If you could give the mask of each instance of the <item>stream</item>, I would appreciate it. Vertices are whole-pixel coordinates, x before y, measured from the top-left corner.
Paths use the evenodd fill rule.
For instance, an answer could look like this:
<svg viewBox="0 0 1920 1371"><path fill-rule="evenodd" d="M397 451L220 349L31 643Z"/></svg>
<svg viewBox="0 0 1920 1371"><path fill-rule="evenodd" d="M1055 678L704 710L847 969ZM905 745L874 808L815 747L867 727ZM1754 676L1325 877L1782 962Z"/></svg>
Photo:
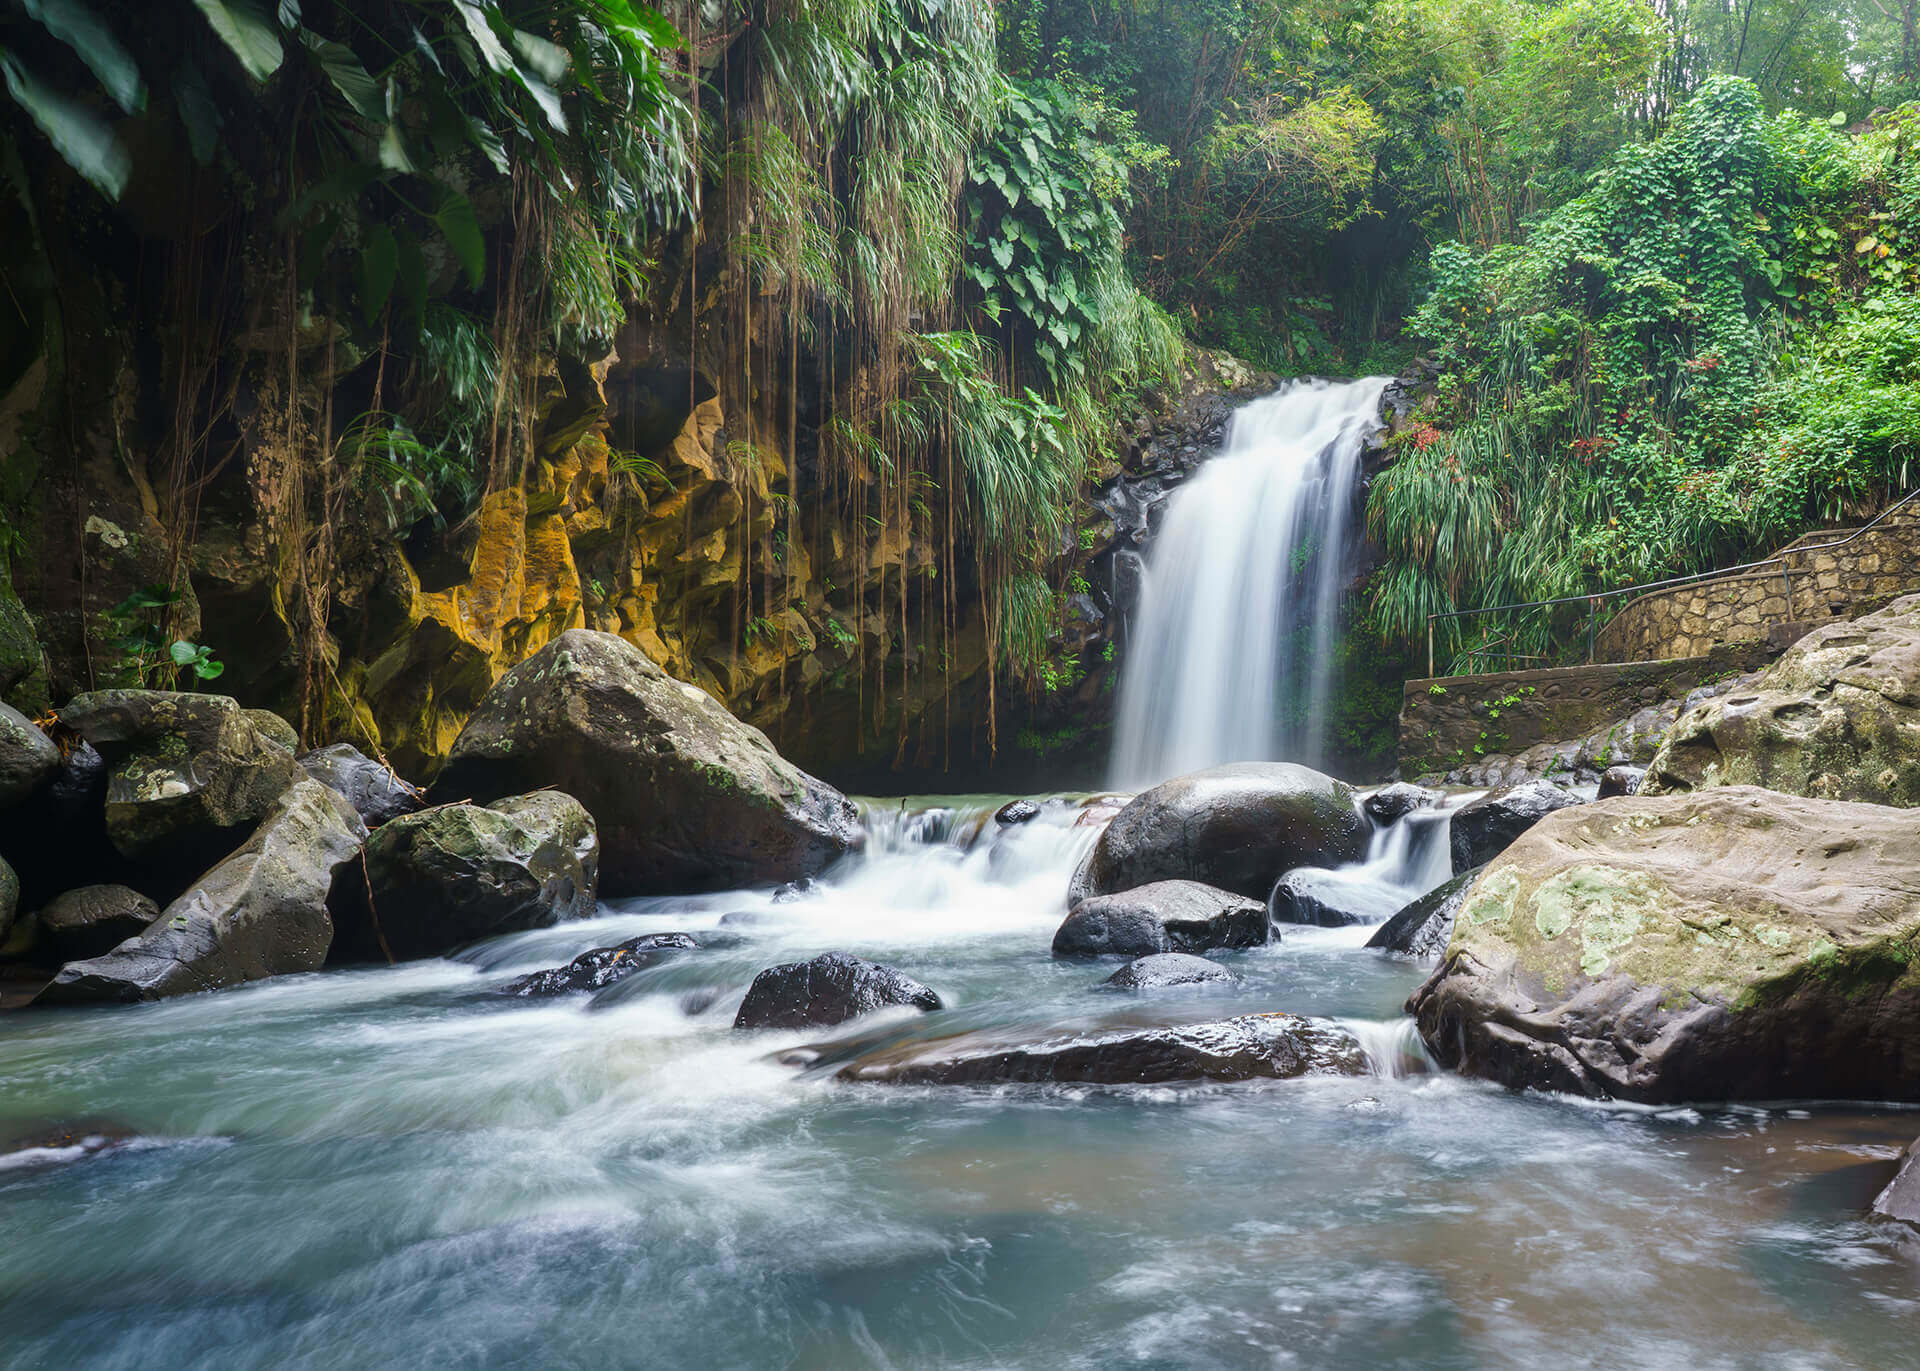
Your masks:
<svg viewBox="0 0 1920 1371"><path fill-rule="evenodd" d="M494 941L449 960L300 976L140 1007L12 1013L0 1020L0 1139L64 1122L113 1144L0 1155L0 1365L21 1368L1078 1368L1817 1368L1914 1366L1920 1323L1913 1240L1861 1218L1920 1116L1883 1107L1637 1109L1517 1094L1430 1071L1400 1007L1423 968L1363 949L1369 928L1291 929L1267 948L1210 954L1240 974L1238 986L1150 1001L1167 1021L1278 1009L1345 1020L1367 1044L1375 1075L1225 1086L917 1088L847 1085L779 1063L779 1050L834 1034L734 1034L732 1013L758 969L835 947L888 963L935 987L950 1008L851 1030L897 1037L975 1023L1093 1024L1144 1006L1093 989L1118 963L1059 962L1047 955L1071 869L1096 836L1075 800L1050 800L1031 824L998 830L990 798L869 802L869 848L796 899L766 891L603 905L600 917ZM737 933L588 996L529 1003L494 993L508 978L639 933L680 929ZM1349 879L1414 888L1437 875L1403 834Z"/></svg>

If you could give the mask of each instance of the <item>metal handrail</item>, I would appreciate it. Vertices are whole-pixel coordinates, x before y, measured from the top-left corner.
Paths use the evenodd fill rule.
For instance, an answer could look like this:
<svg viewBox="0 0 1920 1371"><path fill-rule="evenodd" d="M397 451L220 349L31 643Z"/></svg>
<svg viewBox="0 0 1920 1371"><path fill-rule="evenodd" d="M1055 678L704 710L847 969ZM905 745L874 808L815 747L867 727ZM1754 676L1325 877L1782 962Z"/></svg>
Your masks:
<svg viewBox="0 0 1920 1371"><path fill-rule="evenodd" d="M1697 582L1719 580L1762 568L1777 566L1781 569L1789 613L1792 609L1792 585L1785 560L1790 557L1842 547L1853 542L1920 497L1919 486L1844 538L1825 543L1785 549L1764 560L1605 591L1504 605L1432 613L1427 616L1427 635L1429 654L1429 678L1433 678L1435 670L1434 624L1441 620L1585 602L1591 606L1601 600L1615 596L1649 592ZM1588 624L1588 662L1592 663L1594 650L1594 624L1590 613Z"/></svg>

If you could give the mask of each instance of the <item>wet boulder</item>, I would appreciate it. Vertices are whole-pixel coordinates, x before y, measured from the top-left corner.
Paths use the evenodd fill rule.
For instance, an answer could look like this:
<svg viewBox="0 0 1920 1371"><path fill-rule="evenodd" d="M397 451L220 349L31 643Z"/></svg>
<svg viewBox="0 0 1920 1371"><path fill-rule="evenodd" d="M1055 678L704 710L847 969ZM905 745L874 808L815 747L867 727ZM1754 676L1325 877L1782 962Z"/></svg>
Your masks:
<svg viewBox="0 0 1920 1371"><path fill-rule="evenodd" d="M1920 1139L1916 1139L1903 1153L1894 1176L1872 1201L1871 1212L1875 1217L1920 1226Z"/></svg>
<svg viewBox="0 0 1920 1371"><path fill-rule="evenodd" d="M1214 948L1259 946L1269 941L1268 915L1265 903L1193 881L1168 879L1113 895L1095 896L1076 903L1056 932L1051 955L1062 958L1118 955L1133 958L1173 951L1196 953Z"/></svg>
<svg viewBox="0 0 1920 1371"><path fill-rule="evenodd" d="M62 963L102 956L127 939L144 933L161 914L157 903L134 889L114 884L96 884L61 893L39 910L39 938L53 957Z"/></svg>
<svg viewBox="0 0 1920 1371"><path fill-rule="evenodd" d="M263 733L258 723L230 697L144 690L108 690L77 696L61 712L61 723L79 733L108 763L104 819L113 848L129 860L174 872L199 870L237 846L302 773L289 750Z"/></svg>
<svg viewBox="0 0 1920 1371"><path fill-rule="evenodd" d="M562 919L586 917L595 911L599 848L593 819L571 795L548 791L504 798L491 805L451 804L391 820L374 831L365 848L365 877L341 906L334 961L408 960L439 955L489 937L550 926Z"/></svg>
<svg viewBox="0 0 1920 1371"><path fill-rule="evenodd" d="M994 818L1000 825L1010 826L1028 823L1039 815L1041 808L1030 800L1018 799L1008 803L995 812Z"/></svg>
<svg viewBox="0 0 1920 1371"><path fill-rule="evenodd" d="M0 809L12 809L23 802L54 776L61 764L60 750L45 733L21 712L8 705L0 704Z"/></svg>
<svg viewBox="0 0 1920 1371"><path fill-rule="evenodd" d="M492 688L463 729L431 794L436 799L490 799L551 785L577 797L601 821L602 878L610 894L679 893L775 884L815 874L859 844L860 830L854 807L842 794L784 761L761 732L736 720L706 692L668 676L635 646L612 634L571 629L508 673Z"/></svg>
<svg viewBox="0 0 1920 1371"><path fill-rule="evenodd" d="M1120 1025L1094 1029L982 1030L945 1037L910 1039L869 1051L838 1069L837 1078L853 1082L916 1085L982 1085L1068 1083L1109 1084L1157 1084L1186 1081L1231 1081L1367 1074L1365 1051L1349 1032L1331 1023L1278 1013L1248 1015L1211 1023L1148 1026Z"/></svg>
<svg viewBox="0 0 1920 1371"><path fill-rule="evenodd" d="M1143 956L1127 964L1102 983L1102 987L1120 991L1149 992L1207 985L1224 986L1237 984L1240 978L1228 968L1205 958L1184 953L1168 952Z"/></svg>
<svg viewBox="0 0 1920 1371"><path fill-rule="evenodd" d="M1714 787L1687 796L1616 798L1547 816L1474 880L1460 909L1444 961L1408 1002L1428 1047L1443 1065L1508 1084L1649 1102L1785 1098L1920 1099L1920 979L1914 976L1912 949L1920 935L1920 812L1791 796L1754 787Z"/></svg>
<svg viewBox="0 0 1920 1371"><path fill-rule="evenodd" d="M1920 594L1900 599L1877 613L1823 626L1804 636L1749 685L1694 706L1672 727L1649 768L1640 793L1654 797L1727 785L1757 785L1792 794L1903 807L1920 806Z"/></svg>
<svg viewBox="0 0 1920 1371"><path fill-rule="evenodd" d="M1406 905L1380 926L1366 944L1366 948L1422 959L1439 957L1445 953L1458 911L1480 870L1476 868L1452 878Z"/></svg>
<svg viewBox="0 0 1920 1371"><path fill-rule="evenodd" d="M905 1006L928 1012L944 1008L936 992L896 970L840 952L830 952L807 961L784 964L760 972L750 986L733 1023L736 1029L796 1029L833 1026L885 1008Z"/></svg>
<svg viewBox="0 0 1920 1371"><path fill-rule="evenodd" d="M599 991L621 981L634 972L657 963L681 951L694 949L700 945L691 934L674 932L638 936L611 947L597 948L581 954L564 966L526 975L499 987L502 994L524 998L541 998L570 993Z"/></svg>
<svg viewBox="0 0 1920 1371"><path fill-rule="evenodd" d="M301 768L311 777L344 795L370 829L424 807L424 793L381 763L365 756L350 744L340 743L311 751L298 758Z"/></svg>
<svg viewBox="0 0 1920 1371"><path fill-rule="evenodd" d="M1196 881L1263 901L1281 875L1299 866L1335 867L1365 856L1373 825L1360 811L1352 787L1308 768L1286 763L1240 763L1198 772L1163 783L1134 798L1111 821L1073 879L1068 903L1169 880Z"/></svg>
<svg viewBox="0 0 1920 1371"><path fill-rule="evenodd" d="M232 986L277 975L316 970L324 963L334 933L328 901L347 874L356 871L366 830L342 796L304 778L284 791L241 848L204 874L187 892L167 906L147 930L99 956L68 963L36 999L40 1004L149 1000Z"/></svg>
<svg viewBox="0 0 1920 1371"><path fill-rule="evenodd" d="M1267 904L1272 923L1334 927L1381 924L1401 908L1400 899L1391 889L1372 881L1351 879L1342 873L1315 868L1302 868L1288 873L1277 883Z"/></svg>
<svg viewBox="0 0 1920 1371"><path fill-rule="evenodd" d="M1407 782L1397 782L1366 795L1362 802L1362 809L1375 823L1383 827L1388 826L1416 810L1436 807L1444 797L1441 792Z"/></svg>
<svg viewBox="0 0 1920 1371"><path fill-rule="evenodd" d="M1490 794L1453 812L1450 822L1451 865L1456 874L1482 865L1507 848L1515 839L1547 815L1583 803L1578 796L1547 781L1535 780Z"/></svg>
<svg viewBox="0 0 1920 1371"><path fill-rule="evenodd" d="M1643 767L1621 765L1608 768L1601 776L1598 787L1597 799L1607 799L1637 794L1647 770Z"/></svg>

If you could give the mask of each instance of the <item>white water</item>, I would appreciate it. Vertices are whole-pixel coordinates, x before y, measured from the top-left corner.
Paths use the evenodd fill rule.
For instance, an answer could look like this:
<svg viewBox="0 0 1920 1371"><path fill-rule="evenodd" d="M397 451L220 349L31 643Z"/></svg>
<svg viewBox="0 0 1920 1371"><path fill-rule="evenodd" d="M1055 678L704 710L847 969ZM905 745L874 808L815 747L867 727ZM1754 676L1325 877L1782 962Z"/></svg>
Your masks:
<svg viewBox="0 0 1920 1371"><path fill-rule="evenodd" d="M1379 400L1389 378L1375 377L1352 382L1298 381L1249 404L1234 414L1223 450L1173 495L1165 524L1150 547L1140 609L1123 670L1112 779L1116 788L1137 790L1194 770L1235 761L1290 760L1316 765L1322 760L1339 594L1344 580L1352 500L1364 438L1379 426Z"/></svg>

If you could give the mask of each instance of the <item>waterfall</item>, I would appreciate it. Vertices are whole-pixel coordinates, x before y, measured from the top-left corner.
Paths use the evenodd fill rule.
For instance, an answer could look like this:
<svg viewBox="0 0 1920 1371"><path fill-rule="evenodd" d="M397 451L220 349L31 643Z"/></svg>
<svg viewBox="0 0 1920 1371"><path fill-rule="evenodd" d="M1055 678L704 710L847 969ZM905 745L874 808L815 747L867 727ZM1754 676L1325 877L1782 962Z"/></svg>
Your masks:
<svg viewBox="0 0 1920 1371"><path fill-rule="evenodd" d="M1232 418L1223 448L1173 495L1165 521L1149 548L1141 601L1123 669L1111 778L1115 788L1137 790L1186 772L1234 761L1277 760L1321 762L1339 596L1346 567L1351 509L1363 442L1379 425L1379 402L1389 377L1350 381L1298 380L1241 408Z"/></svg>

